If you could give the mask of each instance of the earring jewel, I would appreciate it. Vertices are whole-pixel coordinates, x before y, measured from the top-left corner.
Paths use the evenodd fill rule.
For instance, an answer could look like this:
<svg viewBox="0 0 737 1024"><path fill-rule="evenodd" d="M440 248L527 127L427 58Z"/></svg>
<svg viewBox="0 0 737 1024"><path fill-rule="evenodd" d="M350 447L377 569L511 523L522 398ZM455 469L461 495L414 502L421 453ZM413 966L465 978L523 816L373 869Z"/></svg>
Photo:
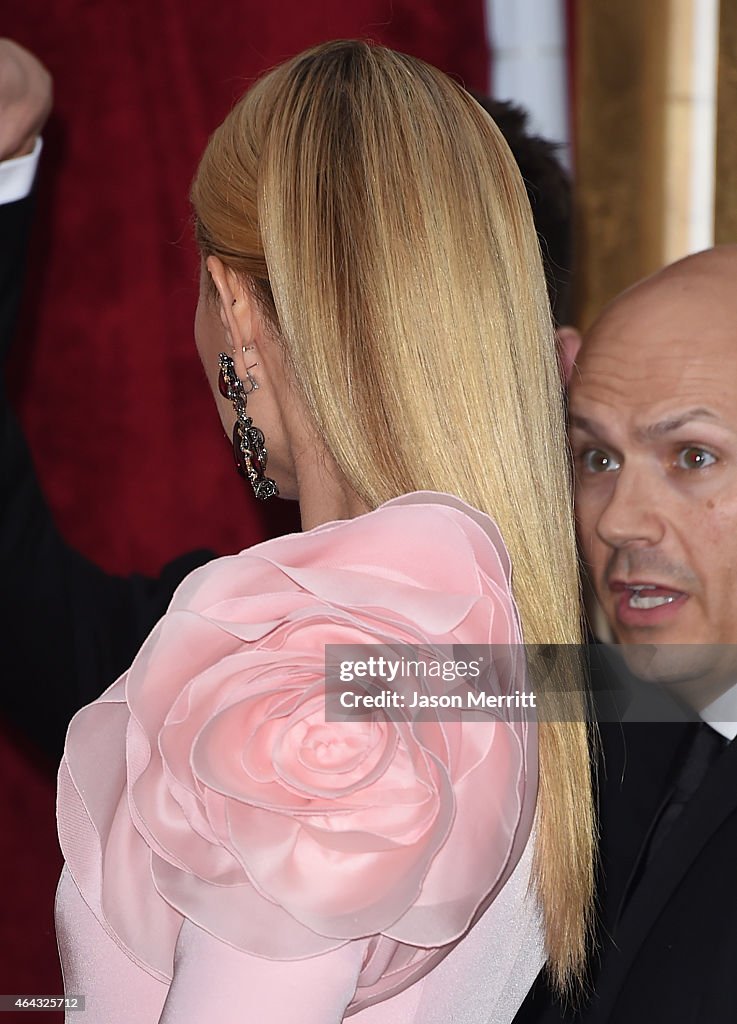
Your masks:
<svg viewBox="0 0 737 1024"><path fill-rule="evenodd" d="M232 358L225 353L220 353L218 384L220 394L232 403L237 417L232 436L233 450L237 470L250 484L256 497L262 501L278 495L278 487L274 480L265 475L267 456L264 435L260 429L254 426L246 410L248 394L257 389L258 385L248 369L247 374L248 388L238 376Z"/></svg>

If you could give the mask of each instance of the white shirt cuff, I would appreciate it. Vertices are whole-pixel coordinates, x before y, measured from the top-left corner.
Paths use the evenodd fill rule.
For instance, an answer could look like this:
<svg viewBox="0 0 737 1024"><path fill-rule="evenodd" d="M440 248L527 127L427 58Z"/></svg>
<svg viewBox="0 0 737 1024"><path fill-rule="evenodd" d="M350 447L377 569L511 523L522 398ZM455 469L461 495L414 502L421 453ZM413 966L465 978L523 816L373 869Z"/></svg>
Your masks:
<svg viewBox="0 0 737 1024"><path fill-rule="evenodd" d="M0 204L6 204L20 200L28 196L31 191L42 148L42 139L37 137L33 151L29 154L6 161L0 161Z"/></svg>

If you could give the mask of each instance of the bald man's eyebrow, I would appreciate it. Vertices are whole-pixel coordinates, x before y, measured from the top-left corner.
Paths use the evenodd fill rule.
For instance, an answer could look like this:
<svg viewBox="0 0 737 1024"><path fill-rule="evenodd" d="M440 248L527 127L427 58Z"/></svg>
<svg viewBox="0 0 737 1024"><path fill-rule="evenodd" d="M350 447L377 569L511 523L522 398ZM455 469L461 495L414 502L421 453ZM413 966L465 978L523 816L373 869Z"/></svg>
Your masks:
<svg viewBox="0 0 737 1024"><path fill-rule="evenodd" d="M637 428L634 432L635 437L640 441L650 441L659 439L671 432L675 431L695 420L706 420L712 422L719 422L720 418L716 413L704 407L697 407L641 428ZM569 426L585 431L594 436L600 436L607 432L604 428L593 420L572 412L569 416Z"/></svg>
<svg viewBox="0 0 737 1024"><path fill-rule="evenodd" d="M715 423L719 418L713 411L703 407L698 407L686 411L681 414L667 418L636 430L634 435L640 440L646 441L658 439L685 426L693 420L707 420Z"/></svg>
<svg viewBox="0 0 737 1024"><path fill-rule="evenodd" d="M587 418L575 413L570 413L568 418L570 427L574 427L588 432L591 434L597 434L601 432L599 427L592 421Z"/></svg>

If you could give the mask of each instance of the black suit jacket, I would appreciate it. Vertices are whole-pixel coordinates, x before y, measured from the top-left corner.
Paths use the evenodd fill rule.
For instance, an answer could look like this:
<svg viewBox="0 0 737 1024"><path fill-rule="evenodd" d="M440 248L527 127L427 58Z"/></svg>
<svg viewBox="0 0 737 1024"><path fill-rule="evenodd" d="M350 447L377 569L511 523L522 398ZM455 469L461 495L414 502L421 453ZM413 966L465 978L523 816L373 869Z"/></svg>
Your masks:
<svg viewBox="0 0 737 1024"><path fill-rule="evenodd" d="M5 366L14 328L23 279L23 265L32 212L32 199L0 205L0 711L55 760L59 758L69 720L78 708L96 698L130 664L140 644L165 609L174 590L187 573L213 556L207 551L196 552L171 562L155 580L140 576L120 577L107 574L68 546L57 531L38 483L24 436L8 404L5 383Z"/></svg>
<svg viewBox="0 0 737 1024"><path fill-rule="evenodd" d="M515 1024L718 1024L737 1022L737 970L737 922L737 743L730 744L711 769L643 874L643 857L653 823L668 795L695 723L608 722L600 724L601 748L598 783L601 837L597 893L599 906L598 953L592 960L590 985L594 993L577 1009L560 1005L542 975L515 1018Z"/></svg>
<svg viewBox="0 0 737 1024"><path fill-rule="evenodd" d="M672 828L642 877L636 881L638 865L634 862L612 888L605 910L612 923L609 935L604 937L601 966L591 1007L584 1020L626 1024L649 1021L720 1024L737 1021L737 793L737 744L732 743L725 750ZM634 735L627 744L631 763L627 771L629 794L622 785L616 800L610 799L603 825L609 835L602 851L616 859L620 849L619 834L628 828L628 806L639 807L633 790L644 785L644 775L660 751L665 759L672 754L675 739L679 741L668 774L672 777L683 754L684 727L679 735L653 738ZM659 803L666 795L668 786L661 790ZM639 858L645 839L638 847Z"/></svg>

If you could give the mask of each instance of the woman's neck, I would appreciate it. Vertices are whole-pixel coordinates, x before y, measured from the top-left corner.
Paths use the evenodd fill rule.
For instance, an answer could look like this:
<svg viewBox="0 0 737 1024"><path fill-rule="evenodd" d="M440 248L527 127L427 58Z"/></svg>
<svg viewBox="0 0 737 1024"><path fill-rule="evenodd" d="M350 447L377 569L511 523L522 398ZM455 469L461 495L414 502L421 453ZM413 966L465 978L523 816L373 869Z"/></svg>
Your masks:
<svg viewBox="0 0 737 1024"><path fill-rule="evenodd" d="M333 459L326 452L311 448L295 458L294 462L297 481L297 493L303 530L306 531L328 522L353 518L369 511L369 507L355 492L340 473Z"/></svg>

